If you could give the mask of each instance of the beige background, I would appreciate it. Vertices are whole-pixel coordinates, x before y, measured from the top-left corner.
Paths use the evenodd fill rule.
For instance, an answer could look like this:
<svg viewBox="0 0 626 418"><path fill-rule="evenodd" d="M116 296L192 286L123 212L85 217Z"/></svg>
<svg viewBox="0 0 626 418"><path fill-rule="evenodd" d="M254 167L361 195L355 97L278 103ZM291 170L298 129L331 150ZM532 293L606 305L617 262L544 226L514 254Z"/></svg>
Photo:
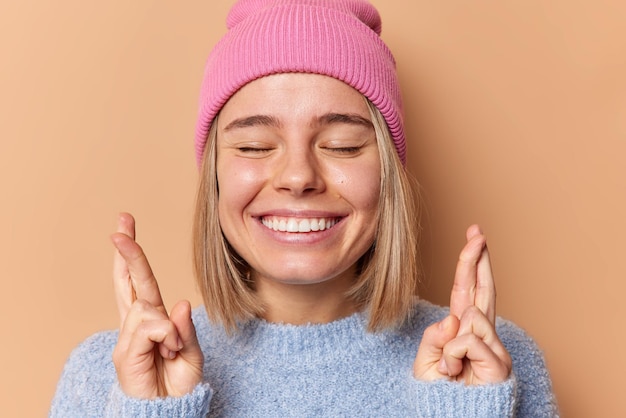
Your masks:
<svg viewBox="0 0 626 418"><path fill-rule="evenodd" d="M445 304L465 226L478 221L489 236L499 291L499 313L525 327L544 348L564 417L626 417L624 391L625 303L626 170L623 165L626 143L626 2L602 0L453 1L439 0L375 0L383 16L383 36L396 55L405 98L410 151L409 166L423 186L426 231L424 256L428 275L421 294L425 297ZM183 297L199 303L191 278L189 237L196 176L192 148L197 92L206 54L224 30L224 18L232 0L172 2L147 1L0 0L0 207L1 351L0 416L45 416L65 359L74 346L91 333L118 325L110 281L111 247L108 238L119 210L132 211L138 218L139 238L151 258L168 305Z"/></svg>

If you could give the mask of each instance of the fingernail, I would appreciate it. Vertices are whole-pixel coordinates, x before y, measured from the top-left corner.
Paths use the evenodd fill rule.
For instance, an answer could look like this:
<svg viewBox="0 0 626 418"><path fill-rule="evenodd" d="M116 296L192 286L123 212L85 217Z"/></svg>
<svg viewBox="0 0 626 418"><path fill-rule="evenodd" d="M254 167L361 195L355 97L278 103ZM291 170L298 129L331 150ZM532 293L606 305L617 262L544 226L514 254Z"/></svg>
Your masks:
<svg viewBox="0 0 626 418"><path fill-rule="evenodd" d="M180 337L178 337L177 342L178 349L181 350L184 346L182 341Z"/></svg>
<svg viewBox="0 0 626 418"><path fill-rule="evenodd" d="M177 352L173 351L169 351L169 359L173 359L177 356Z"/></svg>

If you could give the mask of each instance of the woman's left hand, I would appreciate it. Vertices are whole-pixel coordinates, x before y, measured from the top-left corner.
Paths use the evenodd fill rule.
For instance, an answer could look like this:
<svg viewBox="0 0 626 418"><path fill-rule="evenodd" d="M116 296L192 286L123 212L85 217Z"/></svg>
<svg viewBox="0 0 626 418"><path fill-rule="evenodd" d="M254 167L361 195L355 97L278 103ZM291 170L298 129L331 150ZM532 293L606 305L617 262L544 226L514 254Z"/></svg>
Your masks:
<svg viewBox="0 0 626 418"><path fill-rule="evenodd" d="M467 242L460 254L450 300L450 315L443 320L428 327L423 335L414 364L414 376L419 379L428 381L445 378L475 385L502 382L510 376L512 364L510 355L500 340L495 329L495 306L496 292L485 238L477 224L469 227L466 234Z"/></svg>

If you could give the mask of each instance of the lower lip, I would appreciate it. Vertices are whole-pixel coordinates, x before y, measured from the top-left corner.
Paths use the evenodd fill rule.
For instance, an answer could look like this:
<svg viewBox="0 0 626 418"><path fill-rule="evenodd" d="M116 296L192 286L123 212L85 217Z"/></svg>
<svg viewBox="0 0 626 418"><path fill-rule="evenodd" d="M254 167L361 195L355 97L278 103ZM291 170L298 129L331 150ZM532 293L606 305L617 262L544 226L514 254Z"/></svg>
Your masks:
<svg viewBox="0 0 626 418"><path fill-rule="evenodd" d="M256 220L258 225L265 235L269 236L273 240L279 243L284 244L312 245L326 241L332 238L339 230L343 226L345 218L342 218L330 228L325 229L322 231L298 232L292 232L276 231L263 225L261 219L257 218Z"/></svg>

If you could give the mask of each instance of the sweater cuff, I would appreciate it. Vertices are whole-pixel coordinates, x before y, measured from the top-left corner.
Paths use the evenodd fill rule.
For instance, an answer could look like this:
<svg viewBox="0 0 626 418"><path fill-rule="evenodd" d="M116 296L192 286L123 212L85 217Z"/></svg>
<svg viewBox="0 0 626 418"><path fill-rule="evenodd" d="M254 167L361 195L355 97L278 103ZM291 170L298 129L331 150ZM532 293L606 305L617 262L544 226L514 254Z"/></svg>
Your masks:
<svg viewBox="0 0 626 418"><path fill-rule="evenodd" d="M111 418L116 417L144 417L148 418L167 417L205 417L208 413L210 402L213 392L208 383L200 383L191 393L178 397L168 397L152 399L140 399L127 396L122 390L117 382L112 388L104 415Z"/></svg>
<svg viewBox="0 0 626 418"><path fill-rule="evenodd" d="M417 416L422 417L513 417L516 399L516 380L512 372L510 377L503 383L469 386L461 382L450 381L445 379L433 381L425 381L415 380L415 385Z"/></svg>

